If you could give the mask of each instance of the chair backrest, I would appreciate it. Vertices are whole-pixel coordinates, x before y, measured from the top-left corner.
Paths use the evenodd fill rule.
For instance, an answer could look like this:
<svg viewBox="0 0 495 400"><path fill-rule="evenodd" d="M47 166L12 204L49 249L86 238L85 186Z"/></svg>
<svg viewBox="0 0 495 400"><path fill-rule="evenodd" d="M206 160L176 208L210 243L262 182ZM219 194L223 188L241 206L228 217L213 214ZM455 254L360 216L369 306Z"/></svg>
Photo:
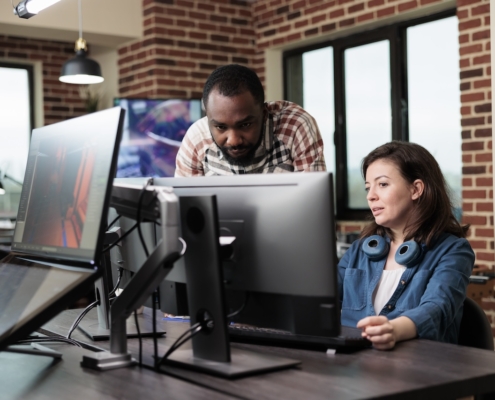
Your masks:
<svg viewBox="0 0 495 400"><path fill-rule="evenodd" d="M465 298L464 305L463 316L461 321L458 344L466 346L490 350L494 351L494 344L492 331L490 323L484 311L475 301L470 298Z"/></svg>

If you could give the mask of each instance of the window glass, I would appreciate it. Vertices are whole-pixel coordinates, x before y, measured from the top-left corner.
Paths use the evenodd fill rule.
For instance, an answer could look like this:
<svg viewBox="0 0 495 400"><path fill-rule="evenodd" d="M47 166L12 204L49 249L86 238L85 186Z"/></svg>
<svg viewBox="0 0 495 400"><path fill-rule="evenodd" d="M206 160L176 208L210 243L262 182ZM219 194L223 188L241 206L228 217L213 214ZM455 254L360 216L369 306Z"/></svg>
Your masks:
<svg viewBox="0 0 495 400"><path fill-rule="evenodd" d="M348 208L362 209L368 207L364 187L364 182L360 170L362 159L372 150L380 145L390 141L392 136L391 113L390 47L388 40L355 47L345 50L344 58L345 62L345 93L347 144L348 201Z"/></svg>
<svg viewBox="0 0 495 400"><path fill-rule="evenodd" d="M454 203L459 218L461 213L462 169L460 111L459 66L458 21L456 16L443 19L407 28L407 51L409 118L409 140L422 145L430 151L437 160L452 191Z"/></svg>
<svg viewBox="0 0 495 400"><path fill-rule="evenodd" d="M324 155L326 163L327 171L334 172L335 168L335 158L334 133L335 129L334 106L334 82L333 59L333 51L332 47L327 47L316 50L303 53L303 90L304 108L315 118L322 136L324 144Z"/></svg>
<svg viewBox="0 0 495 400"><path fill-rule="evenodd" d="M20 196L21 187L12 180L23 181L28 152L31 126L30 125L30 94L28 70L19 68L0 67L0 144L0 181L5 189L6 193L0 196L0 217L16 213Z"/></svg>

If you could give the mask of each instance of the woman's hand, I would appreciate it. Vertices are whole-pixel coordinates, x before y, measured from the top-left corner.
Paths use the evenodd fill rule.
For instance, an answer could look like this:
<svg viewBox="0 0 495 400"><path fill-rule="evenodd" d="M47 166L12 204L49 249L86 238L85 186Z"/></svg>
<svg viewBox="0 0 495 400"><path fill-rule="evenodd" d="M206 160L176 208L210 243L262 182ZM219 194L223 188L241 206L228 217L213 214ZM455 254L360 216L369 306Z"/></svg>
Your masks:
<svg viewBox="0 0 495 400"><path fill-rule="evenodd" d="M381 350L388 350L393 348L397 342L409 339L416 337L417 333L415 324L409 318L402 316L390 321L386 316L371 316L358 321L357 328L363 329L362 336L370 340L375 348Z"/></svg>

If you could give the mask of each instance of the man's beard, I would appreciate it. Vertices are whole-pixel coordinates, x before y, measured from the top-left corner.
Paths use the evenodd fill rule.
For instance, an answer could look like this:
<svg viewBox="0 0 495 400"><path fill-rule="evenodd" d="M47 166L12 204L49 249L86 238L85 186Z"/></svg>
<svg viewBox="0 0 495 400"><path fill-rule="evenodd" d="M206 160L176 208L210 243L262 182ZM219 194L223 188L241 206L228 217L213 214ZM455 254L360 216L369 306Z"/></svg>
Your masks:
<svg viewBox="0 0 495 400"><path fill-rule="evenodd" d="M223 146L218 145L212 135L213 140L222 153L224 158L232 165L241 166L245 167L251 165L255 155L257 149L260 145L262 140L262 134L260 134L260 137L257 143L253 145L252 144L248 145L238 146ZM243 150L245 149L249 149L245 154L239 157L232 157L228 152L228 150Z"/></svg>

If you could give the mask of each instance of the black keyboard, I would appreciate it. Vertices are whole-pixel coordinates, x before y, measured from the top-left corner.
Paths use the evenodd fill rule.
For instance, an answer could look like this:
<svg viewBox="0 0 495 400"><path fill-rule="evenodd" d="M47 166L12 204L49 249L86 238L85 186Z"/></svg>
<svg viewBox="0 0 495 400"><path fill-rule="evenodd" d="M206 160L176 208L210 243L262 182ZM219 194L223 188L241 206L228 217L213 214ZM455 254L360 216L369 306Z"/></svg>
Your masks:
<svg viewBox="0 0 495 400"><path fill-rule="evenodd" d="M238 342L302 348L327 349L335 349L342 352L353 351L371 346L371 342L361 336L361 330L357 328L342 326L340 335L335 337L317 336L299 335L286 331L267 328L263 328L247 325L237 324L229 325L229 336L232 342Z"/></svg>

